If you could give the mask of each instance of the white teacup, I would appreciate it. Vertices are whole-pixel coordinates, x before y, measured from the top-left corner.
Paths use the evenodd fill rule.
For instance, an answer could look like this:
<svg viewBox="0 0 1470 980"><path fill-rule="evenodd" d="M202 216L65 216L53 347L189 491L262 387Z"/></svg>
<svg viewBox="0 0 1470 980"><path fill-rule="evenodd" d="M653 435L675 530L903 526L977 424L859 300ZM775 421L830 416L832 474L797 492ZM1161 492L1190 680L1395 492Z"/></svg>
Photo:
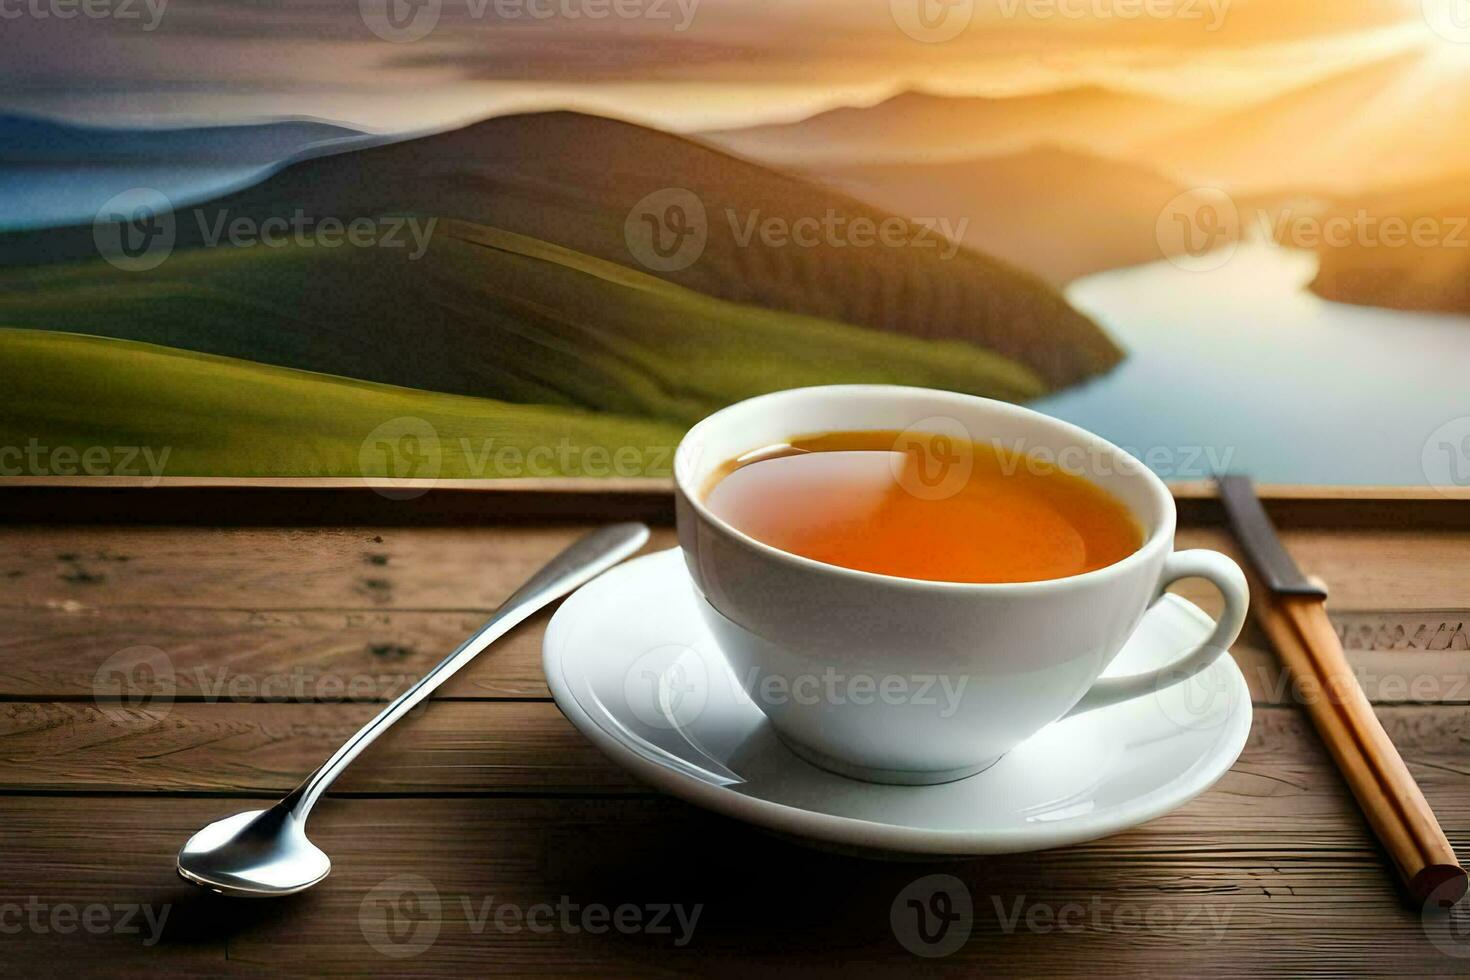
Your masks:
<svg viewBox="0 0 1470 980"><path fill-rule="evenodd" d="M1033 733L1070 713L1142 696L1203 671L1236 640L1249 603L1245 579L1233 560L1210 550L1172 551L1177 510L1164 482L1121 449L1080 428L1013 404L954 393L906 387L853 385L788 390L739 402L706 418L689 431L676 451L675 470L678 535L707 623L736 677L790 748L818 766L875 782L922 784L949 781L982 771ZM1110 566L1064 578L1025 583L977 584L907 579L840 567L785 552L754 539L710 513L702 498L720 466L743 454L805 434L860 430L894 430L962 436L975 443L1023 451L1102 486L1127 506L1145 531L1140 549ZM1158 671L1098 680L1167 585L1190 576L1209 579L1224 595L1224 612L1207 642ZM956 540L956 547L985 545Z"/></svg>

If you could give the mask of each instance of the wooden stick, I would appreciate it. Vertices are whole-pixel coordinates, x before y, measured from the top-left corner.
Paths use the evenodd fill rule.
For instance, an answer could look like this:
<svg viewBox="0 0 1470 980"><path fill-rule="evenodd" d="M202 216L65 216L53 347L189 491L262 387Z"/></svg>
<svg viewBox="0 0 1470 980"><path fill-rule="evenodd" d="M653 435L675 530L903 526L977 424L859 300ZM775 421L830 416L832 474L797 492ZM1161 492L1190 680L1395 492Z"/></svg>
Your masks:
<svg viewBox="0 0 1470 980"><path fill-rule="evenodd" d="M1470 882L1413 776L1379 722L1350 667L1321 599L1313 596L1278 595L1257 606L1259 618L1283 662L1296 679L1310 717L1374 831L1392 859L1412 899L1421 907L1431 899L1447 908L1465 895Z"/></svg>

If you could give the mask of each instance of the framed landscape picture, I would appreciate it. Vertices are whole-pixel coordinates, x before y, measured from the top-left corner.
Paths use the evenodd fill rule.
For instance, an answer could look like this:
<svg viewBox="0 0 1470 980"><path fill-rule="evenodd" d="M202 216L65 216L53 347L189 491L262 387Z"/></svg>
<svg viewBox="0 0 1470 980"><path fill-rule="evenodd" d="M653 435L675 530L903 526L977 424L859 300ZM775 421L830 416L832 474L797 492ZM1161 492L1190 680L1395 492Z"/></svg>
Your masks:
<svg viewBox="0 0 1470 980"><path fill-rule="evenodd" d="M1100 433L1173 482L1240 470L1274 483L1456 487L1470 483L1470 136L1470 32L1448 4L1224 0L1128 6L964 0L771 4L718 0L633 0L574 17L550 1L383 0L215 12L160 0L81 18L27 16L8 22L0 148L0 475L7 477L359 477L401 480L668 476L673 446L690 424L728 403L776 389L851 382L935 387L1027 404Z"/></svg>

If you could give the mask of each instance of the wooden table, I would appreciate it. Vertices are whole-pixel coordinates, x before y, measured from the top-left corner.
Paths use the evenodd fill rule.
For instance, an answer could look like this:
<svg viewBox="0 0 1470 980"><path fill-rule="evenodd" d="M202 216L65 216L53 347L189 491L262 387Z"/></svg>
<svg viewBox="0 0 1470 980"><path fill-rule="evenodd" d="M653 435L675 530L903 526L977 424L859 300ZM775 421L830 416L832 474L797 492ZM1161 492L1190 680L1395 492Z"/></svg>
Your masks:
<svg viewBox="0 0 1470 980"><path fill-rule="evenodd" d="M0 486L0 571L6 624L0 682L0 972L14 975L327 973L708 974L746 977L800 970L838 975L1123 973L1143 975L1253 972L1448 974L1470 971L1470 935L1459 914L1426 920L1404 906L1386 862L1257 632L1234 649L1255 698L1255 728L1240 761L1212 790L1175 813L1114 837L1047 853L921 864L869 861L807 849L648 791L603 758L557 712L540 673L541 615L447 684L435 701L380 741L344 777L312 819L312 836L335 860L331 878L308 894L280 901L224 901L175 878L173 853L204 822L281 795L389 698L453 647L529 572L592 521L639 516L659 523L655 546L672 544L666 486L541 483L486 491L446 485L411 501L391 501L360 487L227 486L184 480L158 488ZM1330 495L1273 488L1267 502L1300 564L1328 581L1336 623L1380 715L1462 855L1470 851L1470 497L1367 491ZM889 913L901 889L930 873L962 880L975 908L967 942L945 958L919 959L895 936ZM1233 549L1206 489L1181 486L1181 545ZM661 905L699 911L692 934L650 928Z"/></svg>

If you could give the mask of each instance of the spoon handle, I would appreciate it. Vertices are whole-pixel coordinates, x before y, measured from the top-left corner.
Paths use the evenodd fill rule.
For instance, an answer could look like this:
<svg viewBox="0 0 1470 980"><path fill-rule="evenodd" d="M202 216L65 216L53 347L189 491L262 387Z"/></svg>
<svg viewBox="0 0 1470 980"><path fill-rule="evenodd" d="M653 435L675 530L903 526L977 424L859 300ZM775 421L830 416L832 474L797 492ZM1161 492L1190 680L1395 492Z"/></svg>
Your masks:
<svg viewBox="0 0 1470 980"><path fill-rule="evenodd" d="M555 557L505 601L486 624L352 736L332 756L277 805L277 809L289 811L296 820L304 821L315 803L342 771L374 740L477 655L519 623L554 600L560 598L639 550L648 541L649 529L641 523L623 523L604 528L583 537Z"/></svg>

